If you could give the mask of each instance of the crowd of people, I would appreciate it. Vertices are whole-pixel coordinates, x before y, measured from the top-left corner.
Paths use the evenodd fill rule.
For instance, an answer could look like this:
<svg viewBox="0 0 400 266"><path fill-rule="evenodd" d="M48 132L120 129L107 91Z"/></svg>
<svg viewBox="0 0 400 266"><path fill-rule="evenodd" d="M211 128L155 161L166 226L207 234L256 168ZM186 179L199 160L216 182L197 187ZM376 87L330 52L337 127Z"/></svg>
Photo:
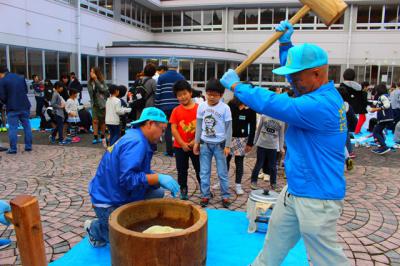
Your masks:
<svg viewBox="0 0 400 266"><path fill-rule="evenodd" d="M238 196L244 194L241 184L244 170L244 158L256 146L256 161L251 174L251 189L259 189L257 184L261 169L269 177L270 185L268 189L277 190L277 168L284 156L288 186L284 187L273 212L265 246L252 265L264 265L269 262L277 266L302 234L313 263L346 264L346 258L336 242L336 222L340 215L345 191L344 167L351 171L354 154L351 139L359 135L368 113L376 113L376 118L369 120L369 128L378 148L371 150L377 154L384 154L391 150L386 143L385 130L399 131L400 109L400 83L388 91L386 84L373 85L356 83L354 69L347 69L343 75L344 82L337 89L328 79L328 60L326 52L316 45L308 44L293 46L291 42L293 27L285 20L276 29L285 32L280 39L280 58L282 67L274 70L276 75L285 75L292 86L291 90L275 87L267 89L240 82L239 76L231 69L220 79L210 79L205 86L205 97L195 91L178 71L178 60L172 56L165 67L147 64L130 89L123 85L107 84L100 69L96 67L90 68L90 78L87 84L91 106L81 104L82 86L74 74L64 75L53 85L49 79L43 82L34 74L31 88L34 92L36 103L36 116L41 118L40 128L44 130L49 122L53 127L49 142L64 145L80 141L78 134L82 127L82 117L91 109L93 144L102 143L106 149L95 175L89 185L89 193L98 219L86 221L84 226L94 247L104 246L108 241L108 218L111 212L119 206L137 200L163 197L166 188L174 197L179 194L182 200L188 200L188 180L189 158L192 163L201 194L200 206L207 207L212 196L211 171L213 157L217 168L222 205L228 209L231 203L230 196L229 166L233 156L236 167L235 178L235 191ZM25 132L25 151L32 151L32 136L29 120L30 103L27 97L28 88L24 79L2 67L0 71L0 100L6 107L9 126L10 145L9 154L17 153L16 127L21 123ZM166 143L165 155L176 158L177 182L173 177L152 171L150 162L161 138ZM234 97L226 104L223 99L226 88L234 91ZM320 208L330 208L329 214L320 215ZM324 257L320 256L319 247L324 247Z"/></svg>

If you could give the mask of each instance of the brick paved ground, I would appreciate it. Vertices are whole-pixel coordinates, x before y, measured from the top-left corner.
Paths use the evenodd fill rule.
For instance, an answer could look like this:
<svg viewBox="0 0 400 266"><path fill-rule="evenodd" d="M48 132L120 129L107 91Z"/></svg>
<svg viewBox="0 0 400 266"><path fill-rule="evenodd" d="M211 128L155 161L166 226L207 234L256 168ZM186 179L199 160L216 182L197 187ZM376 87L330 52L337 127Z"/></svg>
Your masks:
<svg viewBox="0 0 400 266"><path fill-rule="evenodd" d="M86 139L82 144L66 147L43 145L35 145L32 153L22 152L23 146L17 155L7 155L0 152L0 199L9 200L19 194L32 194L39 198L48 261L53 261L61 256L82 239L84 235L82 227L85 220L94 216L87 191L87 185L95 171L103 149L86 144L91 139ZM354 171L347 173L348 184L344 210L338 226L340 241L353 265L400 265L400 231L398 227L400 216L400 202L399 198L400 180L400 153L390 153L383 156L374 155L364 148L359 148L357 152L356 166ZM250 183L250 172L254 163L254 157L250 156L245 162L244 187L246 194L237 198L231 187L233 198L232 210L244 210ZM174 159L167 158L160 154L156 154L153 161L153 169L176 176ZM0 265L19 264L18 251L14 242L11 247L0 251ZM199 189L195 184L192 171L190 171L190 200L199 203ZM11 227L0 226L0 237L9 237L15 242L15 234ZM210 208L221 208L219 194L217 190L216 195L211 202ZM46 143L46 136L35 134L35 143ZM234 165L230 171L231 185L234 181ZM280 188L284 185L285 180L281 175L279 179ZM1 134L0 139L6 141L6 136ZM215 168L212 176L215 181Z"/></svg>

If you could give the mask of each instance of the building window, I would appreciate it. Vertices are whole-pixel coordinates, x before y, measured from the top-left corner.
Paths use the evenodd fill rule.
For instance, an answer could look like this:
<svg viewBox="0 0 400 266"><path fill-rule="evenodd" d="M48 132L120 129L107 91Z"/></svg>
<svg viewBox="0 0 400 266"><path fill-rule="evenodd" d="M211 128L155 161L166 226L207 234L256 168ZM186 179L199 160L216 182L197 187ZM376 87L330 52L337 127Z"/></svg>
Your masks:
<svg viewBox="0 0 400 266"><path fill-rule="evenodd" d="M7 50L5 45L0 45L0 66L7 66Z"/></svg>
<svg viewBox="0 0 400 266"><path fill-rule="evenodd" d="M60 76L66 74L67 76L70 72L70 55L71 54L67 53L60 52L59 55L59 74Z"/></svg>
<svg viewBox="0 0 400 266"><path fill-rule="evenodd" d="M58 52L54 51L45 51L45 67L46 79L57 80L59 79L58 75L57 66L57 56Z"/></svg>
<svg viewBox="0 0 400 266"><path fill-rule="evenodd" d="M226 62L218 62L217 65L217 75L218 77L222 77L224 73L225 73L227 69L226 66Z"/></svg>
<svg viewBox="0 0 400 266"><path fill-rule="evenodd" d="M81 2L81 7L89 10L90 11L106 16L110 17L114 17L113 6L113 0L80 0Z"/></svg>
<svg viewBox="0 0 400 266"><path fill-rule="evenodd" d="M88 64L87 55L81 55L81 71L82 81L87 81L88 79Z"/></svg>
<svg viewBox="0 0 400 266"><path fill-rule="evenodd" d="M400 86L400 67L398 66L393 66L393 83L394 83L398 86Z"/></svg>
<svg viewBox="0 0 400 266"><path fill-rule="evenodd" d="M43 71L42 54L42 50L30 49L28 49L28 78L31 78L34 74L39 76L42 80L43 76Z"/></svg>
<svg viewBox="0 0 400 266"><path fill-rule="evenodd" d="M272 9L261 9L260 12L260 29L263 30L271 30L273 27L273 18L274 10Z"/></svg>
<svg viewBox="0 0 400 266"><path fill-rule="evenodd" d="M89 56L89 73L91 68L92 69L93 67L97 67L98 65L96 62L96 56Z"/></svg>
<svg viewBox="0 0 400 266"><path fill-rule="evenodd" d="M341 66L339 65L329 65L328 78L328 79L333 81L333 82L337 84L340 83L341 71Z"/></svg>
<svg viewBox="0 0 400 266"><path fill-rule="evenodd" d="M258 9L246 9L246 16L245 23L247 26L246 30L257 30L258 28L258 23L259 25L258 18Z"/></svg>
<svg viewBox="0 0 400 266"><path fill-rule="evenodd" d="M400 18L399 20L400 6L398 5L359 5L357 12L357 22L356 29L361 30L387 30L400 29Z"/></svg>
<svg viewBox="0 0 400 266"><path fill-rule="evenodd" d="M354 79L360 83L366 80L365 75L366 66L355 66L354 68L356 75L356 79Z"/></svg>
<svg viewBox="0 0 400 266"><path fill-rule="evenodd" d="M184 76L186 80L190 81L191 80L190 75L190 69L191 61L189 60L180 60L179 63L179 73L183 75Z"/></svg>
<svg viewBox="0 0 400 266"><path fill-rule="evenodd" d="M262 77L261 75L262 82L273 82L273 75L272 71L274 67L274 65L272 64L262 64Z"/></svg>
<svg viewBox="0 0 400 266"><path fill-rule="evenodd" d="M384 24L385 29L396 29L396 25L399 21L400 23L399 14L399 8L400 6L392 5L385 5L385 9Z"/></svg>
<svg viewBox="0 0 400 266"><path fill-rule="evenodd" d="M247 76L248 74L247 80L251 82L259 82L259 76L260 68L260 64L253 64L248 67Z"/></svg>
<svg viewBox="0 0 400 266"><path fill-rule="evenodd" d="M10 46L10 65L11 69L10 70L11 72L16 73L20 75L24 75L27 79L28 78L27 74L26 61L26 49L21 47L16 47Z"/></svg>
<svg viewBox="0 0 400 266"><path fill-rule="evenodd" d="M237 31L240 30L274 30L275 26L282 21L292 17L296 14L299 8L295 7L285 8L276 7L278 8L243 9L237 10L233 10L233 30ZM313 30L317 29L322 30L344 30L344 20L343 16L336 22L328 28L325 24L320 21L316 15L312 11L303 17L298 24L294 25L294 28L298 30Z"/></svg>
<svg viewBox="0 0 400 266"><path fill-rule="evenodd" d="M205 82L205 61L203 60L195 60L194 62L193 79L194 82Z"/></svg>
<svg viewBox="0 0 400 266"><path fill-rule="evenodd" d="M152 32L158 33L162 32L162 12L152 12L151 15L151 26Z"/></svg>
<svg viewBox="0 0 400 266"><path fill-rule="evenodd" d="M105 60L105 79L108 80L112 80L112 73L113 61L112 61L113 59L109 57L106 57Z"/></svg>
<svg viewBox="0 0 400 266"><path fill-rule="evenodd" d="M184 11L183 14L183 31L201 31L201 11Z"/></svg>
<svg viewBox="0 0 400 266"><path fill-rule="evenodd" d="M129 82L130 81L134 81L138 78L136 78L137 74L143 71L143 61L142 59L130 58L128 62Z"/></svg>
<svg viewBox="0 0 400 266"><path fill-rule="evenodd" d="M215 75L215 70L216 70L215 66L215 62L213 61L207 61L207 75L206 80L210 80L212 78L216 78Z"/></svg>

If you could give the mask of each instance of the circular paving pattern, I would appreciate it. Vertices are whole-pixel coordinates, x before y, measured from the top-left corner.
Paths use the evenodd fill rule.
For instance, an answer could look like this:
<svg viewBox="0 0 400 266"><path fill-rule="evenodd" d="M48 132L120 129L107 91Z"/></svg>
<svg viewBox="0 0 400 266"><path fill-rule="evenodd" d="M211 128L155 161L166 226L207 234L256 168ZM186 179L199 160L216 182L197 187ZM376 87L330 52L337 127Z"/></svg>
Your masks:
<svg viewBox="0 0 400 266"><path fill-rule="evenodd" d="M0 199L9 200L20 194L31 194L39 199L46 249L47 261L53 261L60 257L84 237L83 222L94 216L87 190L88 183L94 174L103 151L99 148L70 146L66 147L43 145L35 145L33 152L20 152L16 155L7 155L0 152ZM353 265L400 265L400 231L398 227L400 216L400 157L398 153L391 153L384 156L374 155L364 148L357 149L358 157L355 161L356 165L354 170L346 174L347 178L347 192L344 209L338 224L339 240ZM232 205L229 209L244 211L246 207L247 196L250 191L250 173L255 162L254 155L250 155L245 161L243 184L245 195L238 196L233 192L235 163L231 162L230 179ZM0 265L20 264L14 231L12 226L7 227L0 225L0 237L13 239L13 244L8 248L0 250ZM154 171L176 176L175 158L164 157L161 153L156 153L152 162ZM189 199L197 204L200 200L199 188L192 167L189 172ZM222 208L219 188L215 188L209 208ZM217 185L215 164L213 165L211 185ZM281 170L278 179L280 188L286 183ZM267 182L261 180L258 185L267 187Z"/></svg>

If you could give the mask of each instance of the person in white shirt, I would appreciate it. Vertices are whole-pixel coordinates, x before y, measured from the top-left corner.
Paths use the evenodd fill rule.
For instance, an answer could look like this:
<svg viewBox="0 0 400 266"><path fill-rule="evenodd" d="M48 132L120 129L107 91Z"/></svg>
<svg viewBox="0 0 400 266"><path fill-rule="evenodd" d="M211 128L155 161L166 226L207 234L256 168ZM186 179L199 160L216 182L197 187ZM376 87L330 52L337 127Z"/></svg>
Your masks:
<svg viewBox="0 0 400 266"><path fill-rule="evenodd" d="M78 124L80 120L78 112L79 110L83 109L83 105L81 106L79 105L78 98L78 94L79 94L78 90L70 88L69 93L69 98L66 102L65 107L65 109L68 115L67 121L69 125L68 124L69 129L69 133L71 137L71 142L75 143L80 141L80 138L76 136L79 130Z"/></svg>
<svg viewBox="0 0 400 266"><path fill-rule="evenodd" d="M119 88L115 85L111 85L109 88L109 92L111 96L107 99L106 106L106 112L105 121L108 129L110 133L109 144L111 146L117 141L120 135L120 117L118 116L131 112L131 108L122 107L121 101L118 97L119 93ZM106 147L105 143L102 144Z"/></svg>

